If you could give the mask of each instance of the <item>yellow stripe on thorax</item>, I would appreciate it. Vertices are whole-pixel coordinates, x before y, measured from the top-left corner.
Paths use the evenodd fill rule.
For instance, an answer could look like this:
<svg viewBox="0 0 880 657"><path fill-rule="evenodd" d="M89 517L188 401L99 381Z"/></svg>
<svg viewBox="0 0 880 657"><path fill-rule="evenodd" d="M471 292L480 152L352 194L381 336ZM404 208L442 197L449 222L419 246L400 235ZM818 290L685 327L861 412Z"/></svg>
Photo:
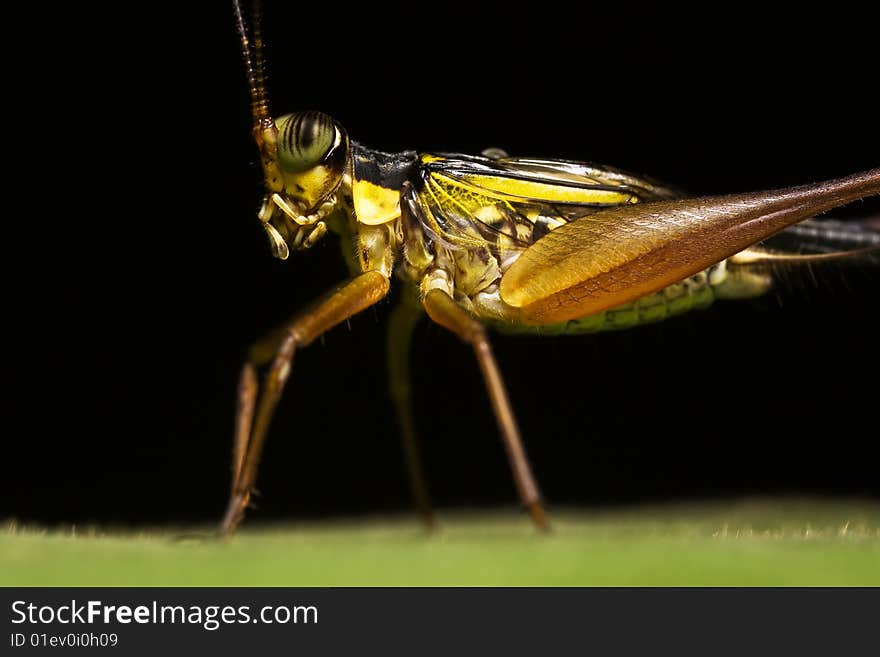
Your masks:
<svg viewBox="0 0 880 657"><path fill-rule="evenodd" d="M355 212L358 222L368 225L380 225L397 219L400 215L400 194L398 190L387 188L365 180L354 180L352 187L352 193Z"/></svg>

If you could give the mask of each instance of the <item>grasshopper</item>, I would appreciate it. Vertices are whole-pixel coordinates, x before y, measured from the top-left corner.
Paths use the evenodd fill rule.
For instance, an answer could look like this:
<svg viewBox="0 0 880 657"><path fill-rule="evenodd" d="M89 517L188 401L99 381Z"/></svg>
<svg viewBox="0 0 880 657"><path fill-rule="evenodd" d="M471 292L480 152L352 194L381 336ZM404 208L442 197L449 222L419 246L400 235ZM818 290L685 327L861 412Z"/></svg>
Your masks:
<svg viewBox="0 0 880 657"><path fill-rule="evenodd" d="M723 298L747 298L767 292L773 281L765 265L772 262L801 263L866 256L880 251L880 234L860 223L818 222L814 216L864 197L880 194L880 168L825 182L768 191L690 198L669 186L612 168L573 161L514 157L493 148L478 156L410 151L388 154L352 141L338 121L318 111L303 111L272 118L267 98L258 12L254 11L253 35L246 26L239 0L233 3L250 94L254 138L259 151L266 190L258 215L275 257L287 260L291 251L309 248L330 233L338 236L352 276L251 350L240 377L234 447L232 490L221 528L230 533L240 524L251 497L270 421L291 371L294 354L335 326L386 298L395 277L406 288L403 302L393 311L388 331L390 387L401 430L412 490L427 523L434 517L420 464L408 383L408 354L412 329L423 314L470 345L478 363L501 434L521 501L537 527L546 528L549 522L489 339L489 332L571 334L621 329L671 317ZM783 232L818 235L818 253L770 251L760 243ZM266 366L263 382L258 384L257 369Z"/></svg>

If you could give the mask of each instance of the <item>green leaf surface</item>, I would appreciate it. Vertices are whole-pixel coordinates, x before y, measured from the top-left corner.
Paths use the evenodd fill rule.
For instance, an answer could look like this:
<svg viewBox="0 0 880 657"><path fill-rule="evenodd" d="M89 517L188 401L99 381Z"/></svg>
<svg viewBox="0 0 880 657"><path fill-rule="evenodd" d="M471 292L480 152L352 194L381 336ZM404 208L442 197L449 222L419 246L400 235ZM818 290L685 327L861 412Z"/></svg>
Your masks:
<svg viewBox="0 0 880 657"><path fill-rule="evenodd" d="M809 500L765 500L682 506L664 506L602 510L554 509L552 533L544 535L533 529L525 516L512 512L440 513L441 527L427 533L412 516L384 517L277 525L248 524L232 539L213 538L208 529L117 530L83 527L47 530L19 526L11 520L0 536L0 581L1 585L176 586L382 586L769 585L880 585L880 505L872 501Z"/></svg>

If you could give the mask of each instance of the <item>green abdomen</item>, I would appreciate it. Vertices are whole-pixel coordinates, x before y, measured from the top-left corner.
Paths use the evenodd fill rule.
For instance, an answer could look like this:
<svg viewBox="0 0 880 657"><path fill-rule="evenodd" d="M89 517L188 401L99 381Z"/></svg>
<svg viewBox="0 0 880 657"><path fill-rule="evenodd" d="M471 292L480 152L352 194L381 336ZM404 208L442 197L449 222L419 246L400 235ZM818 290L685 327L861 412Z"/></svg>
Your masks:
<svg viewBox="0 0 880 657"><path fill-rule="evenodd" d="M503 324L497 326L499 331L507 333L537 333L549 335L572 335L630 328L642 324L652 323L682 314L694 309L701 309L710 305L716 297L706 272L701 272L679 283L668 287L656 293L626 304L589 316L560 323L543 326L526 326Z"/></svg>

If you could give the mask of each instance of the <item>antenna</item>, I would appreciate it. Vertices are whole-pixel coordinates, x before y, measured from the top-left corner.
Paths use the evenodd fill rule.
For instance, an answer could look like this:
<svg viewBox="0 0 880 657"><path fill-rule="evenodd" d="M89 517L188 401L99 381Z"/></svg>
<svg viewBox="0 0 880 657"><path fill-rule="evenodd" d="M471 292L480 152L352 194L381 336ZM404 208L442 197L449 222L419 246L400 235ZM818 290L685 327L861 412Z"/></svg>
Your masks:
<svg viewBox="0 0 880 657"><path fill-rule="evenodd" d="M259 0L255 0L253 4L252 21L254 29L254 41L252 45L243 16L240 0L233 0L233 6L237 30L239 34L241 43L241 50L251 95L251 107L255 128L259 128L270 117L265 88L265 77L263 63L263 54Z"/></svg>

